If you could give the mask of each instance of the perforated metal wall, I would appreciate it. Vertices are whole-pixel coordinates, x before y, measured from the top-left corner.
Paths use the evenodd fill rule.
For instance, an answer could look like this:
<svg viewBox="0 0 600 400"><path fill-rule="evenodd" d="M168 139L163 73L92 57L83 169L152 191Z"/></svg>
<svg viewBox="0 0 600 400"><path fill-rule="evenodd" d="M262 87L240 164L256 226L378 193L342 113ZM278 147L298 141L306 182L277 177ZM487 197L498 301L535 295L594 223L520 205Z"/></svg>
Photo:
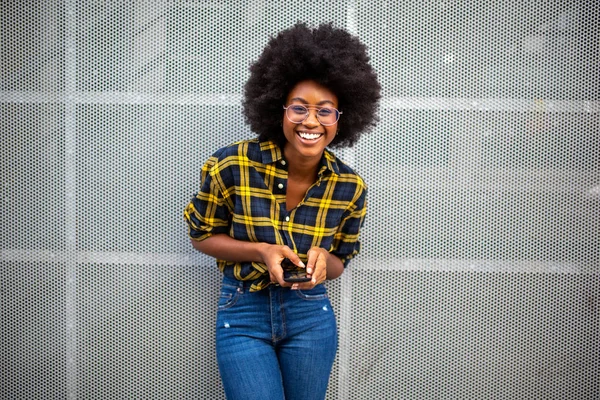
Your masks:
<svg viewBox="0 0 600 400"><path fill-rule="evenodd" d="M240 101L249 63L257 57L270 35L300 20L313 24L330 20L358 35L366 43L384 89L379 126L354 147L336 153L361 173L369 185L369 211L362 235L363 251L339 280L328 283L340 330L340 347L330 382L328 399L596 399L600 397L600 10L596 1L560 0L264 1L215 1L7 0L1 2L0 143L2 222L0 271L2 294L2 399L224 399L214 355L214 322L220 276L212 259L191 250L182 219L182 209L197 188L201 163L218 147L253 135L242 121Z"/></svg>

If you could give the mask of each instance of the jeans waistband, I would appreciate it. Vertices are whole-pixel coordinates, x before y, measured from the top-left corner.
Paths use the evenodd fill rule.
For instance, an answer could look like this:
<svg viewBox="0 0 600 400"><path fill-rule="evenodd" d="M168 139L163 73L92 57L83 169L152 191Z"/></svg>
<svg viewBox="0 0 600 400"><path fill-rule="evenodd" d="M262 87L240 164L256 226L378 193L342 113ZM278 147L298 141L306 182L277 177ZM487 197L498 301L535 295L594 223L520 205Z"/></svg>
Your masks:
<svg viewBox="0 0 600 400"><path fill-rule="evenodd" d="M248 289L248 291L251 286L253 281L242 281L226 275L224 275L222 280L223 284L225 284L238 287L246 290L247 289Z"/></svg>
<svg viewBox="0 0 600 400"><path fill-rule="evenodd" d="M253 281L242 281L226 275L223 275L222 283L228 285L237 287L241 289L245 292L249 291ZM266 288L260 291L261 292L265 291L269 291L265 289L276 290L282 290L286 289L289 290L289 287L283 287L278 284L273 283Z"/></svg>

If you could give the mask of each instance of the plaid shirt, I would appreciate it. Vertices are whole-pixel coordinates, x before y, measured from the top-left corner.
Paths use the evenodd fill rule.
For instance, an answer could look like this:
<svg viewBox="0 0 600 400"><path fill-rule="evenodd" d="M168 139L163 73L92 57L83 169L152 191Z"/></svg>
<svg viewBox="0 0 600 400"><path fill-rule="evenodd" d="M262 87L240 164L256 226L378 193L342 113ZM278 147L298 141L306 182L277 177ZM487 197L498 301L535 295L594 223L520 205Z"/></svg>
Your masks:
<svg viewBox="0 0 600 400"><path fill-rule="evenodd" d="M274 142L242 141L220 149L206 162L202 169L200 190L185 208L184 217L188 225L190 239L201 241L215 234L224 233L238 240L276 244L289 246L306 263L309 248L315 246L324 248L341 259L345 266L359 251L359 230L363 223L366 212L366 184L356 173L326 149L322 158L317 181L309 188L303 200L292 210L286 211L287 164L280 149ZM239 280L252 281L251 291L258 291L268 286L270 282L267 265L256 262L237 263L217 259L217 264L224 274Z"/></svg>

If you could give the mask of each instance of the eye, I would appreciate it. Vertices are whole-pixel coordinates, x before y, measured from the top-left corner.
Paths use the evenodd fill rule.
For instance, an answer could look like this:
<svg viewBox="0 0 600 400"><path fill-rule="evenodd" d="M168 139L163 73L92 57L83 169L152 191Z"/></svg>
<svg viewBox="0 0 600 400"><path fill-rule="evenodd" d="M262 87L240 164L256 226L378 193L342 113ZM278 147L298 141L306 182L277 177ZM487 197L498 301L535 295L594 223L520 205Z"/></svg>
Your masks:
<svg viewBox="0 0 600 400"><path fill-rule="evenodd" d="M326 116L330 116L330 115L334 114L334 110L330 108L321 108L318 112L318 114L324 117Z"/></svg>
<svg viewBox="0 0 600 400"><path fill-rule="evenodd" d="M291 111L297 114L302 115L306 114L308 111L304 106L300 105L290 105L289 108Z"/></svg>

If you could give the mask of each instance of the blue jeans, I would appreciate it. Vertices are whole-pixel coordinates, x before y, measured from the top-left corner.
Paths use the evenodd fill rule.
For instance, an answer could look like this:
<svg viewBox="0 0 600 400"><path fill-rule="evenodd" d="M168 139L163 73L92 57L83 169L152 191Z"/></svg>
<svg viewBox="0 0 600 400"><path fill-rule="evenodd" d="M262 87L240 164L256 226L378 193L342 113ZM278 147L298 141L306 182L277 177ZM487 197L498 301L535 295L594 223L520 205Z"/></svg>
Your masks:
<svg viewBox="0 0 600 400"><path fill-rule="evenodd" d="M216 344L218 365L227 398L231 400L313 400L321 400L325 398L330 373L337 349L337 331L335 317L324 286L320 285L309 291L292 290L272 285L259 292L249 292L249 284L224 276L217 313Z"/></svg>

